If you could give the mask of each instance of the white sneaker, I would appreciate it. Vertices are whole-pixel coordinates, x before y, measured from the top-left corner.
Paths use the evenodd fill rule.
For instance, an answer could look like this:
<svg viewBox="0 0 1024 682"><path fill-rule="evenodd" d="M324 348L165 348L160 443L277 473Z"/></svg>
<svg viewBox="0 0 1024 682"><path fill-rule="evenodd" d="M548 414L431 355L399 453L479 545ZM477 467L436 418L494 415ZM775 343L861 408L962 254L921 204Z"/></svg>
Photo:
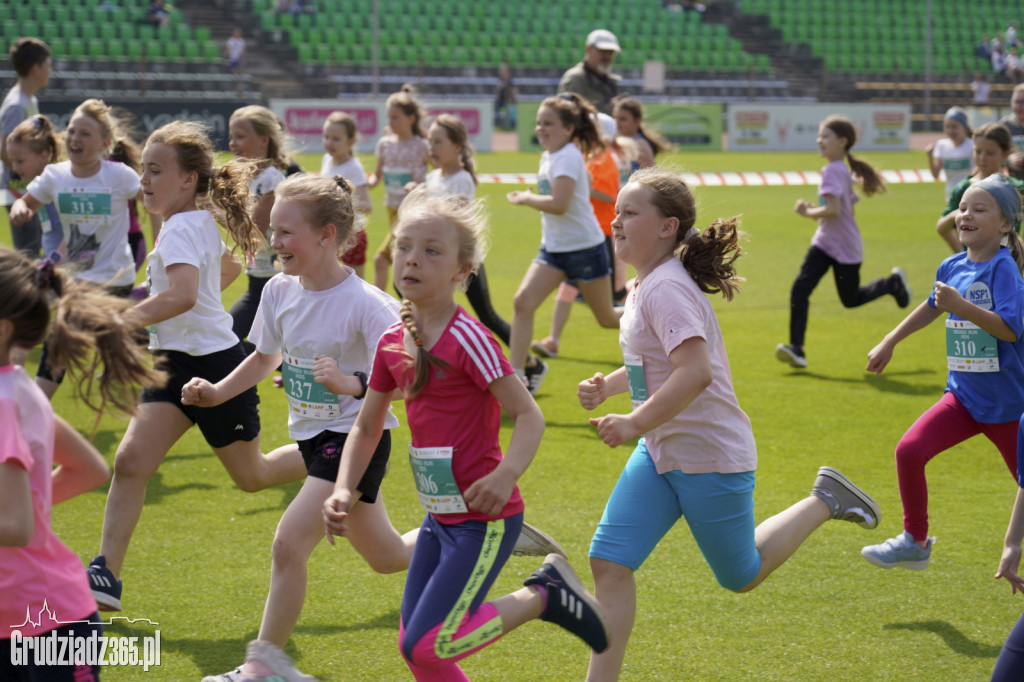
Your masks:
<svg viewBox="0 0 1024 682"><path fill-rule="evenodd" d="M553 553L565 557L566 553L556 540L536 527L524 522L519 536L513 549L513 555L520 556L546 556Z"/></svg>
<svg viewBox="0 0 1024 682"><path fill-rule="evenodd" d="M223 674L212 676L205 676L200 682L237 682L243 676L242 667L241 665L233 670Z"/></svg>
<svg viewBox="0 0 1024 682"><path fill-rule="evenodd" d="M253 640L248 645L246 655L246 662L243 667L243 671L235 682L317 682L316 678L298 671L288 655L271 643L260 640Z"/></svg>

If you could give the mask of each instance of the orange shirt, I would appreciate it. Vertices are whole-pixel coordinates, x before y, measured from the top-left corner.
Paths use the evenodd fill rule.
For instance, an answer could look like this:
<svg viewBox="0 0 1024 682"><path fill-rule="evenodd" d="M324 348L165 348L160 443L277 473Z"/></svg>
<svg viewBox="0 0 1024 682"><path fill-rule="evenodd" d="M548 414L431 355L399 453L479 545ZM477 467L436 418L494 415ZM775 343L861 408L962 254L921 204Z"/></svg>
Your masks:
<svg viewBox="0 0 1024 682"><path fill-rule="evenodd" d="M603 233L607 236L611 236L611 224L615 217L615 199L619 190L619 174L618 163L610 150L605 150L603 153L593 158L586 163L586 167L591 179L591 188L612 197L612 201L607 203L591 198L591 203L597 220Z"/></svg>

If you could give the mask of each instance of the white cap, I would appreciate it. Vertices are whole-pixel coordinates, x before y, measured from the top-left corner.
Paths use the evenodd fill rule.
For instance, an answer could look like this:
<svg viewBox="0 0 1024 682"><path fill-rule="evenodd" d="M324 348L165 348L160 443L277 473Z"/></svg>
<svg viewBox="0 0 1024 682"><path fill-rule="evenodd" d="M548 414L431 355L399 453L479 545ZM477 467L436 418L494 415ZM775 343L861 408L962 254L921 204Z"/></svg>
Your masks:
<svg viewBox="0 0 1024 682"><path fill-rule="evenodd" d="M600 50L611 50L617 52L622 52L616 37L613 33L605 29L597 29L590 32L587 37L585 47L595 47Z"/></svg>
<svg viewBox="0 0 1024 682"><path fill-rule="evenodd" d="M617 135L617 124L614 118L606 114L598 112L595 116L595 125L600 135L604 139L614 139Z"/></svg>

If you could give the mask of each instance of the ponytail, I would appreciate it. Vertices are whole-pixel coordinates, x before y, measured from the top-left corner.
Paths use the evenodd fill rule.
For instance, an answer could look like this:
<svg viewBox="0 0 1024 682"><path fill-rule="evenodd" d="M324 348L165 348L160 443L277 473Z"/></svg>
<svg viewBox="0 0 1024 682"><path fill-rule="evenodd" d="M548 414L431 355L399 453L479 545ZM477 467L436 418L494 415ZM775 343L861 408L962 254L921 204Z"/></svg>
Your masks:
<svg viewBox="0 0 1024 682"><path fill-rule="evenodd" d="M541 104L541 108L548 107L554 111L564 126L573 128L571 140L576 143L585 158L589 159L602 153L605 149L605 145L594 122L597 112L591 103L575 93L569 92L546 98Z"/></svg>
<svg viewBox="0 0 1024 682"><path fill-rule="evenodd" d="M1010 253L1023 276L1024 274L1024 245L1019 234L1015 229L1011 229L1007 236Z"/></svg>
<svg viewBox="0 0 1024 682"><path fill-rule="evenodd" d="M202 198L204 194L209 205L204 206L218 222L224 225L237 245L246 253L256 253L263 238L249 211L250 195L248 185L256 171L257 164L243 160L233 160L221 166L213 168L207 184L206 192L198 196Z"/></svg>
<svg viewBox="0 0 1024 682"><path fill-rule="evenodd" d="M866 162L854 158L851 153L847 150L847 161L853 173L862 183L863 188L866 195L870 196L876 193L885 193L887 190L883 179L874 167Z"/></svg>
<svg viewBox="0 0 1024 682"><path fill-rule="evenodd" d="M414 319L411 301L404 299L400 309L400 318L406 330L410 335L416 348L412 362L414 370L414 382L405 390L405 399L409 400L417 396L425 386L430 377L430 369L432 365L440 369L447 369L451 366L442 359L430 353L424 346Z"/></svg>
<svg viewBox="0 0 1024 682"><path fill-rule="evenodd" d="M675 253L700 290L708 294L722 293L726 300L731 300L744 278L737 276L734 263L742 253L739 243L742 234L738 229L739 222L737 216L726 220L719 218L701 232L692 228L684 234Z"/></svg>

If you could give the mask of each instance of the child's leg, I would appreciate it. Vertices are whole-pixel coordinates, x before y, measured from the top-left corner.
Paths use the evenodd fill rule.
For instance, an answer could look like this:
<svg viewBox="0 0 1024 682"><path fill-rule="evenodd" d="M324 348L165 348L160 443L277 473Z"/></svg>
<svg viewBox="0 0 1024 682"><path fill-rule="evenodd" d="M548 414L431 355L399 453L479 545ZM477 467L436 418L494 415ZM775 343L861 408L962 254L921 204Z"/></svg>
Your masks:
<svg viewBox="0 0 1024 682"><path fill-rule="evenodd" d="M565 278L564 272L549 265L534 261L528 269L514 299L514 316L510 335L509 354L510 365L518 371L522 371L526 363L526 358L532 338L535 312L547 297Z"/></svg>
<svg viewBox="0 0 1024 682"><path fill-rule="evenodd" d="M131 420L115 455L114 470L106 502L100 552L106 559L106 564L115 577L119 577L130 540L143 509L148 479L155 473L168 451L192 425L189 419L174 405L164 402L142 403Z"/></svg>
<svg viewBox="0 0 1024 682"><path fill-rule="evenodd" d="M269 278L248 276L247 290L235 301L228 313L233 317L232 330L240 340L245 340L251 329L261 299L262 291ZM246 354L251 353L254 347L251 343L245 341Z"/></svg>
<svg viewBox="0 0 1024 682"><path fill-rule="evenodd" d="M556 296L555 305L552 317L550 336L554 341L556 345L560 342L560 338L570 316L573 304L579 291L576 287L564 281L559 287Z"/></svg>
<svg viewBox="0 0 1024 682"><path fill-rule="evenodd" d="M979 433L980 427L951 392L946 392L939 401L918 418L901 439L896 448L895 455L900 494L904 513L903 520L904 529L920 544L927 542L928 524L927 504L928 500L925 466L935 455Z"/></svg>
<svg viewBox="0 0 1024 682"><path fill-rule="evenodd" d="M1007 637L998 658L990 682L1018 682L1024 678L1024 614L1022 614Z"/></svg>
<svg viewBox="0 0 1024 682"><path fill-rule="evenodd" d="M487 282L486 271L482 262L477 272L469 278L467 282L466 295L478 319L507 346L510 340L510 325L497 313L492 304Z"/></svg>
<svg viewBox="0 0 1024 682"><path fill-rule="evenodd" d="M419 527L400 535L390 520L381 493L374 503L358 502L352 506L349 518L348 539L354 548L375 572L386 574L404 571L409 567L419 532Z"/></svg>
<svg viewBox="0 0 1024 682"><path fill-rule="evenodd" d="M286 509L278 525L272 545L272 567L270 587L259 632L258 638L283 649L297 622L303 606L307 582L307 562L316 545L325 537L321 507L333 490L333 483L324 479L309 477Z"/></svg>
<svg viewBox="0 0 1024 682"><path fill-rule="evenodd" d="M397 208L387 207L389 225L387 237L377 251L374 258L374 285L382 291L388 291L390 282L389 271L392 261L392 255L393 227L397 218Z"/></svg>
<svg viewBox="0 0 1024 682"><path fill-rule="evenodd" d="M302 479L306 474L305 465L296 445L290 444L275 449L269 453L263 454L260 448L260 439L258 435L255 439L244 441L236 441L226 446L213 448L215 453L237 486L245 492L253 492Z"/></svg>
<svg viewBox="0 0 1024 682"><path fill-rule="evenodd" d="M590 307L600 325L606 328L618 328L622 310L614 308L610 286L610 275L595 280L587 281L578 281L577 284L585 300Z"/></svg>
<svg viewBox="0 0 1024 682"><path fill-rule="evenodd" d="M863 286L860 286L860 264L846 264L834 263L833 268L833 274L838 294L844 307L851 308L860 306L888 294L895 294L897 285L895 274L885 278L879 278Z"/></svg>
<svg viewBox="0 0 1024 682"><path fill-rule="evenodd" d="M811 246L808 250L797 277L792 286L790 301L790 345L797 350L803 350L809 310L809 297L834 261L823 251L817 247Z"/></svg>
<svg viewBox="0 0 1024 682"><path fill-rule="evenodd" d="M998 424L979 424L982 431L998 449L1015 481L1018 480L1019 467L1018 452L1024 452L1024 432L1021 427L1024 423L1024 416L1021 421Z"/></svg>

